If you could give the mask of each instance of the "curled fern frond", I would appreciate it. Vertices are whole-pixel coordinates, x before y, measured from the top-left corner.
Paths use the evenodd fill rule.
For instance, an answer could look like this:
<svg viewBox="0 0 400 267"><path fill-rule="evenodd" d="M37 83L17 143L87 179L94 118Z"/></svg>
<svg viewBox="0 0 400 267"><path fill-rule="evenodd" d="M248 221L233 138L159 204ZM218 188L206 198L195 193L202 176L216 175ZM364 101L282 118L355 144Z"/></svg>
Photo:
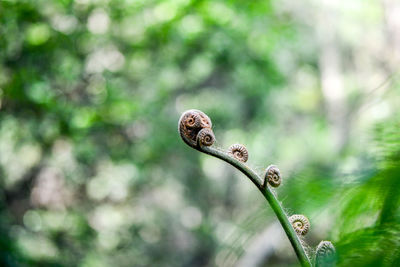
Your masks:
<svg viewBox="0 0 400 267"><path fill-rule="evenodd" d="M242 162L247 162L249 156L247 148L243 145L239 144L234 144L229 147L228 152L229 154L238 160Z"/></svg>
<svg viewBox="0 0 400 267"><path fill-rule="evenodd" d="M321 241L317 247L315 257L315 265L316 267L320 266L333 266L335 262L336 256L336 251L333 245L330 241Z"/></svg>
<svg viewBox="0 0 400 267"><path fill-rule="evenodd" d="M213 145L216 139L212 130L212 124L210 118L204 113L198 110L192 109L183 113L178 124L178 130L183 141L192 148L225 161L239 170L249 178L260 191L268 202L275 213L295 251L300 262L303 267L310 267L311 263L306 251L306 249L298 235L302 235L306 234L309 228L309 222L303 215L294 215L288 219L281 204L277 199L275 195L267 184L269 184L273 187L279 186L281 182L281 174L277 167L272 165L267 168L266 173L263 180L257 173L244 163L248 160L249 153L243 145L236 144L231 146L227 152Z"/></svg>
<svg viewBox="0 0 400 267"><path fill-rule="evenodd" d="M200 130L197 135L197 144L200 145L207 146L211 146L215 141L215 137L211 129L209 128L204 128Z"/></svg>
<svg viewBox="0 0 400 267"><path fill-rule="evenodd" d="M201 127L201 119L198 113L194 112L189 112L186 117L184 121L183 121L186 127L190 129L199 128Z"/></svg>
<svg viewBox="0 0 400 267"><path fill-rule="evenodd" d="M264 185L265 187L267 183L271 185L270 186L274 187L278 187L281 183L282 179L281 174L278 168L274 165L271 165L267 167L264 178Z"/></svg>
<svg viewBox="0 0 400 267"><path fill-rule="evenodd" d="M309 231L310 225L310 223L308 219L303 215L297 215L297 214L289 217L289 220L297 234L301 235L305 235Z"/></svg>
<svg viewBox="0 0 400 267"><path fill-rule="evenodd" d="M198 144L197 141L199 132L203 129L208 129L207 134L208 137L205 139L210 139L210 135L214 136L211 129L212 123L209 117L203 112L198 110L193 109L187 111L183 113L179 121L178 126L178 130L183 141L190 146L194 148L198 148ZM209 140L205 142L208 144L211 141ZM204 135L205 133L201 134ZM204 145L206 144L201 143Z"/></svg>

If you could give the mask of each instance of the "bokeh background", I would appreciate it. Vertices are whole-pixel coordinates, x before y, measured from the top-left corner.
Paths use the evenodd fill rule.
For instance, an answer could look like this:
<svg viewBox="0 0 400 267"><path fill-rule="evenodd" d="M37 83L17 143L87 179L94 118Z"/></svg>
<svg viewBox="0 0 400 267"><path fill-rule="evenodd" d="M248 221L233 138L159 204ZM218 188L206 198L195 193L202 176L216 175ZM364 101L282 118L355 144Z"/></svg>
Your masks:
<svg viewBox="0 0 400 267"><path fill-rule="evenodd" d="M301 1L279 0L246 1L188 0L59 0L0 0L0 266L299 266L294 252L270 208L248 179L225 163L197 152L184 144L177 133L177 124L180 114L187 109L200 109L211 117L218 145L225 148L234 143L246 144L250 154L249 165L261 173L270 164L278 165L284 177L283 184L275 192L289 214L304 214L311 220L311 230L305 239L311 250L322 240L331 240L336 246L339 266L395 266L400 264L400 167L399 70L400 52L400 4L397 0Z"/></svg>

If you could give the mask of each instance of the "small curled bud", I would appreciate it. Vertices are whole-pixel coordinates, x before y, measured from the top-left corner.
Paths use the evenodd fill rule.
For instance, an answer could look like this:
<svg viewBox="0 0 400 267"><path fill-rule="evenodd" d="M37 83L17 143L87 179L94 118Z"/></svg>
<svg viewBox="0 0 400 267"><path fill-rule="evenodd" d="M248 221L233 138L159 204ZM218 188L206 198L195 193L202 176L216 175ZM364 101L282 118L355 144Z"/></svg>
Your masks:
<svg viewBox="0 0 400 267"><path fill-rule="evenodd" d="M192 112L189 112L184 120L184 123L187 128L200 128L201 126L201 120L200 116L196 113Z"/></svg>
<svg viewBox="0 0 400 267"><path fill-rule="evenodd" d="M198 144L200 144L206 146L211 146L215 141L215 137L211 129L209 128L204 128L200 130L197 136L197 140Z"/></svg>
<svg viewBox="0 0 400 267"><path fill-rule="evenodd" d="M248 158L248 152L247 148L243 145L239 144L233 144L235 145L231 145L228 150L228 153L236 159L242 162L247 162Z"/></svg>
<svg viewBox="0 0 400 267"><path fill-rule="evenodd" d="M267 182L273 187L278 187L281 183L282 180L280 171L279 170L276 165L271 165L267 167L266 172L264 178L264 186L265 186Z"/></svg>
<svg viewBox="0 0 400 267"><path fill-rule="evenodd" d="M309 220L303 215L293 215L289 217L289 220L297 234L303 235L307 234L308 230L309 230L310 226Z"/></svg>
<svg viewBox="0 0 400 267"><path fill-rule="evenodd" d="M212 132L211 128L212 124L210 118L206 114L199 110L191 109L193 110L188 110L183 113L180 118L178 125L178 130L183 141L190 146L194 148L198 148L197 137L199 132L203 129L208 129Z"/></svg>
<svg viewBox="0 0 400 267"><path fill-rule="evenodd" d="M330 241L321 241L317 247L315 257L315 265L318 266L333 266L335 261L335 257L336 251L333 245Z"/></svg>

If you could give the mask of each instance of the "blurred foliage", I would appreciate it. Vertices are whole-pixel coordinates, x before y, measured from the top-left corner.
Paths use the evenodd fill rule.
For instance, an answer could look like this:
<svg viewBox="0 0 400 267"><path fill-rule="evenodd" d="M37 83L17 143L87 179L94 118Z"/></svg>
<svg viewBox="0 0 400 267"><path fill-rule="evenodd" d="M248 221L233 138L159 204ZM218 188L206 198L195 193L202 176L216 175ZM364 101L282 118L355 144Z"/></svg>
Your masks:
<svg viewBox="0 0 400 267"><path fill-rule="evenodd" d="M338 234L340 238L338 245L338 251L342 266L354 264L364 266L397 266L400 262L400 256L399 252L400 246L400 230L399 226L400 218L399 206L400 186L400 167L399 163L400 147L400 139L399 130L400 122L397 115L393 120L377 125L376 130L376 149L377 161L374 165L374 169L361 176L356 184L343 190L345 195L342 208Z"/></svg>
<svg viewBox="0 0 400 267"><path fill-rule="evenodd" d="M180 113L189 108L198 108L211 116L219 145L225 147L236 142L245 143L250 152L250 164L261 172L272 162L279 166L285 178L277 193L289 213L304 213L311 219L312 227L307 242L315 247L321 239L331 239L337 248L339 266L396 266L400 262L399 167L399 123L394 112L399 102L398 83L389 59L395 59L385 38L385 13L380 1L355 1L349 4L327 6L311 1L296 4L290 1L128 0L64 0L60 1L28 0L0 0L0 266L231 266L245 258L255 237L274 222L275 218L263 199L243 176L224 164L187 148L179 138L176 127ZM320 30L325 9L341 17L334 24L338 57L342 59L340 78L345 90L340 102L332 100L324 88L323 43L331 37L326 29ZM295 255L282 233L277 233L275 249L260 264L280 266L297 265ZM331 106L346 110L345 114L332 113ZM387 77L391 77L388 84L375 87Z"/></svg>

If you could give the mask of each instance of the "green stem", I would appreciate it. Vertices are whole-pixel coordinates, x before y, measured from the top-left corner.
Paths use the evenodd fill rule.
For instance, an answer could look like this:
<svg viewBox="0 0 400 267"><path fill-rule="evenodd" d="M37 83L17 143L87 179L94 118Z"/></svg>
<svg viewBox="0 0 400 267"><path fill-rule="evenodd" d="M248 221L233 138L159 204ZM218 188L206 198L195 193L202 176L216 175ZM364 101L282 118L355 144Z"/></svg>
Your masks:
<svg viewBox="0 0 400 267"><path fill-rule="evenodd" d="M288 237L302 266L305 267L310 267L311 265L310 261L302 245L300 240L284 212L282 207L277 199L268 186L263 187L263 179L259 176L251 169L245 164L239 161L225 153L225 152L212 147L202 146L197 150L216 157L230 164L239 170L249 178L257 187L261 192L271 206Z"/></svg>

